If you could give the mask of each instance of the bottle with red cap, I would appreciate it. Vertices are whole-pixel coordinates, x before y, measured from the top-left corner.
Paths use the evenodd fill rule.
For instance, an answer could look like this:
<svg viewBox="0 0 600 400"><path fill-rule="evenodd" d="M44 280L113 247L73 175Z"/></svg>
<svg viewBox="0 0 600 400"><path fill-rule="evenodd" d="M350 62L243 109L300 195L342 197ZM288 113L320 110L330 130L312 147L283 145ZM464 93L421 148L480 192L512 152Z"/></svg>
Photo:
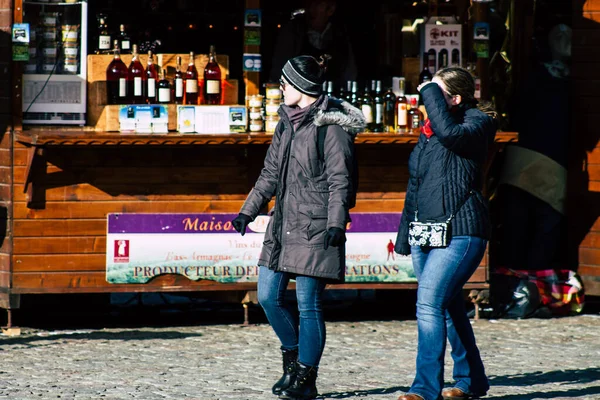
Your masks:
<svg viewBox="0 0 600 400"><path fill-rule="evenodd" d="M418 105L417 97L412 96L410 100L410 107L408 111L408 126L407 133L412 134L419 134L420 132L421 123L423 120L423 113L419 110Z"/></svg>

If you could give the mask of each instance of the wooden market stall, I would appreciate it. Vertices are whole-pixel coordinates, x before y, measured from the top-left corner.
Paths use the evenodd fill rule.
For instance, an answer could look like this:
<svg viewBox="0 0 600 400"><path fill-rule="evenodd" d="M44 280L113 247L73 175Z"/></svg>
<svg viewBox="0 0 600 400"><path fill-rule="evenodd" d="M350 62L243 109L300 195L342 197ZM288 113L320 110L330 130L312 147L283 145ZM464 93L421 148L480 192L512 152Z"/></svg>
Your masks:
<svg viewBox="0 0 600 400"><path fill-rule="evenodd" d="M107 248L107 216L112 213L237 213L260 171L272 135L263 132L220 135L210 134L129 134L97 129L93 126L79 127L50 126L43 128L23 125L21 100L22 64L10 60L10 24L22 21L22 0L0 1L0 17L6 58L1 61L5 66L0 100L10 112L1 115L3 135L0 145L0 184L5 235L0 250L0 307L9 311L19 307L20 295L51 293L176 292L203 291L254 291L256 282L221 283L211 280L191 280L179 274L163 274L143 284L110 284L106 278ZM383 213L402 211L408 176L406 163L409 154L417 140L416 136L385 133L360 133L356 139L361 181L355 212ZM569 197L578 208L571 221L581 234L571 243L579 250L573 259L585 281L589 294L600 294L600 246L595 238L599 229L595 184L598 180L598 143L586 140L585 153L587 185L572 187ZM595 20L600 21L600 2L588 1L574 8L574 46L575 70L574 98L584 98L591 101L578 103L585 116L574 124L578 137L591 137L594 131L592 123L596 112L591 105L598 97L593 90L594 86L585 83L599 61L589 38L596 37L600 31ZM373 289L415 289L415 282L357 282L338 285L334 288ZM466 288L488 288L491 260L488 254ZM259 78L256 72L243 72L245 95L257 94L260 89ZM494 153L507 143L518 141L515 132L498 132ZM581 157L573 158L575 178L581 178ZM247 8L259 8L258 1L247 0ZM246 52L259 52L258 48L248 46ZM582 200L590 207L578 207Z"/></svg>

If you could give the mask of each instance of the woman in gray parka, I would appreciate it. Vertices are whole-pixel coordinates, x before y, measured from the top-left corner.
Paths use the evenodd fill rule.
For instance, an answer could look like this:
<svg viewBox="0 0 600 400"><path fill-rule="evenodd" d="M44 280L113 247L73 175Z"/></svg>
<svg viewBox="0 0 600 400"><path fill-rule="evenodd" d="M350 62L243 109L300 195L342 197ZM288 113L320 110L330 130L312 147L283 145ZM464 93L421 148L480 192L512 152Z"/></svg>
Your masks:
<svg viewBox="0 0 600 400"><path fill-rule="evenodd" d="M348 221L351 198L354 149L354 136L366 125L362 112L346 102L321 94L324 74L324 67L312 56L299 56L289 60L283 67L280 82L285 102L279 109L280 121L276 129L260 175L236 218L232 222L235 229L243 235L248 224L272 198L276 197L275 207L266 230L262 251L259 259L258 300L281 343L284 373L273 387L273 393L285 399L311 399L317 395L316 384L317 370L325 343L325 328L321 305L322 293L328 281L343 281L345 273L345 228ZM298 310L285 303L284 296L290 279L295 279ZM317 139L318 125L327 127L322 150L323 158L319 158Z"/></svg>

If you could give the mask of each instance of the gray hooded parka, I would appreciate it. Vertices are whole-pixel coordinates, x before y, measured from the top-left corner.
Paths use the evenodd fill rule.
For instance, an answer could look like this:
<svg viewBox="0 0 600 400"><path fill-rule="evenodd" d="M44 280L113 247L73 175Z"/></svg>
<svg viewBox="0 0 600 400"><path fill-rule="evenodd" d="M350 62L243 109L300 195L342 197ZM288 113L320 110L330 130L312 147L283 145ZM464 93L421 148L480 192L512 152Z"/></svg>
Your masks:
<svg viewBox="0 0 600 400"><path fill-rule="evenodd" d="M287 106L281 106L279 110L280 120L267 153L261 173L240 211L254 219L262 208L276 195L274 210L266 230L263 246L258 264L279 271L343 281L345 274L345 246L323 248L327 229L335 227L344 230L349 219L348 195L352 185L351 174L353 168L354 144L355 135L365 127L365 121L362 112L345 101L322 95L310 107L295 129L286 112ZM319 159L317 151L317 126L328 125L324 143L324 163Z"/></svg>

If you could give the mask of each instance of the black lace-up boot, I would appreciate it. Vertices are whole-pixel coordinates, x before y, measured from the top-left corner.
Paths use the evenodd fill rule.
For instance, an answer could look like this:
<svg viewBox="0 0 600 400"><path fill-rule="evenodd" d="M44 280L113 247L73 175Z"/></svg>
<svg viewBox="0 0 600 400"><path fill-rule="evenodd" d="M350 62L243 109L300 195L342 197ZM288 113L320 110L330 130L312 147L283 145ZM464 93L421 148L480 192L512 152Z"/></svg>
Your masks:
<svg viewBox="0 0 600 400"><path fill-rule="evenodd" d="M283 368L283 374L279 380L275 384L272 389L272 394L278 395L284 390L288 388L293 382L296 376L297 365L298 351L297 349L286 349L282 348Z"/></svg>
<svg viewBox="0 0 600 400"><path fill-rule="evenodd" d="M317 372L318 368L305 365L299 362L297 364L297 373L296 378L290 387L281 392L280 399L285 399L306 400L313 399L318 395L316 385Z"/></svg>

